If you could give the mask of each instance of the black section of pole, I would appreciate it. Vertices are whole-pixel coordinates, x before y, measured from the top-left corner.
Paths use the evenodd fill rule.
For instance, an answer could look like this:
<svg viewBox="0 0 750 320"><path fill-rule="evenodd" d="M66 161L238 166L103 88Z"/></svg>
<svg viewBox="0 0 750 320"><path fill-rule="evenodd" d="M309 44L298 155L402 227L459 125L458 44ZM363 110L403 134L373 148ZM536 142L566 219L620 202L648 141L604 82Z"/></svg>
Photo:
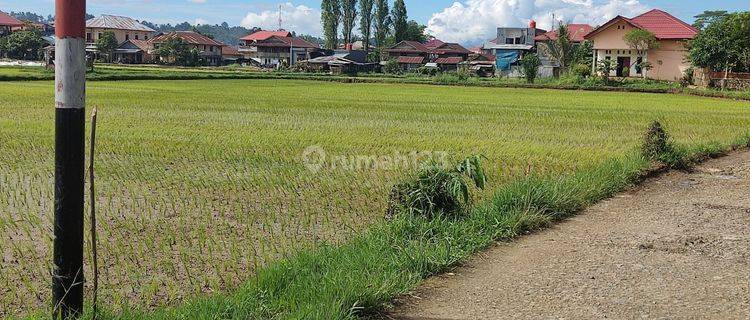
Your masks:
<svg viewBox="0 0 750 320"><path fill-rule="evenodd" d="M53 259L54 264L53 283L54 319L74 319L83 312L83 285L84 281L83 262L84 227L85 124L85 110L81 108L56 108L55 121L55 159L54 248Z"/></svg>

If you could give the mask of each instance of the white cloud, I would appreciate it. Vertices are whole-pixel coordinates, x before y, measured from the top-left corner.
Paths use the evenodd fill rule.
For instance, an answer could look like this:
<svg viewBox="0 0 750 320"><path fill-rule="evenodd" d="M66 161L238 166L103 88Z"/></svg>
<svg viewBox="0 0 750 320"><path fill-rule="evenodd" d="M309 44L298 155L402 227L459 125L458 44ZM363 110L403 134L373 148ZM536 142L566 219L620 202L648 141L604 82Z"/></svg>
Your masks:
<svg viewBox="0 0 750 320"><path fill-rule="evenodd" d="M195 25L201 25L208 24L208 21L206 19L200 18L196 18L194 22Z"/></svg>
<svg viewBox="0 0 750 320"><path fill-rule="evenodd" d="M287 30L294 31L298 34L308 34L318 36L322 35L322 28L320 20L320 11L303 5L295 6L292 2L288 2L281 5L282 17L282 27ZM265 29L274 30L278 29L279 25L279 10L268 10L257 13L249 11L240 24L246 28L259 27Z"/></svg>
<svg viewBox="0 0 750 320"><path fill-rule="evenodd" d="M207 0L188 0L188 2L201 4L206 3Z"/></svg>
<svg viewBox="0 0 750 320"><path fill-rule="evenodd" d="M637 0L461 0L454 3L440 12L433 14L428 23L427 32L445 41L458 42L473 45L495 37L497 27L520 27L527 26L530 20L536 20L539 28L548 29L552 26L553 14L558 21L577 23L587 23L597 26L619 15L631 17L646 11L648 7L642 4Z"/></svg>

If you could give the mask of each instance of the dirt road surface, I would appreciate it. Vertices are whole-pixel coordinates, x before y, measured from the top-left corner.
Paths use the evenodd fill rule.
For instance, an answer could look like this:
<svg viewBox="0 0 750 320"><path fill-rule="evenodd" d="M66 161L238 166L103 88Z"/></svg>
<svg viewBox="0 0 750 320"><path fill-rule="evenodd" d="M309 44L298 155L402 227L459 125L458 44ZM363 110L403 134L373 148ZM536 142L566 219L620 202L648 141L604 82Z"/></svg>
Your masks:
<svg viewBox="0 0 750 320"><path fill-rule="evenodd" d="M750 152L740 152L700 165L693 173L671 172L645 182L635 189L598 204L571 219L545 231L521 238L513 243L499 244L475 257L464 266L450 273L427 280L423 286L408 296L398 299L395 307L385 318L404 319L750 319Z"/></svg>

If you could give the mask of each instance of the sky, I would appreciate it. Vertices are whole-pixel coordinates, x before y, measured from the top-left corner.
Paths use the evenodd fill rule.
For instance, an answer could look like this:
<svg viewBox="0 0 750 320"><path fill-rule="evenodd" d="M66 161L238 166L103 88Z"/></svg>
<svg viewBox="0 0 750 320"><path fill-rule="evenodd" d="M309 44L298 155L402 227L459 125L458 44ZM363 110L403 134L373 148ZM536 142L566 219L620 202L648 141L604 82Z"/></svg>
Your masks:
<svg viewBox="0 0 750 320"><path fill-rule="evenodd" d="M692 22L695 15L706 10L750 10L750 0L715 0L711 1L695 0L405 0L410 18L428 26L427 31L442 40L472 45L494 37L497 26L519 27L528 25L531 19L537 20L539 28L551 28L554 13L555 20L576 23L601 24L618 15L632 17L653 8L665 10L688 22ZM279 29L279 7L282 12L282 28L304 34L321 35L320 14L320 0L162 0L87 0L87 11L93 15L106 14L122 15L157 23L177 23L181 22L219 24L223 22L248 27L260 27L266 29ZM0 11L30 11L45 15L54 13L54 0L0 0Z"/></svg>

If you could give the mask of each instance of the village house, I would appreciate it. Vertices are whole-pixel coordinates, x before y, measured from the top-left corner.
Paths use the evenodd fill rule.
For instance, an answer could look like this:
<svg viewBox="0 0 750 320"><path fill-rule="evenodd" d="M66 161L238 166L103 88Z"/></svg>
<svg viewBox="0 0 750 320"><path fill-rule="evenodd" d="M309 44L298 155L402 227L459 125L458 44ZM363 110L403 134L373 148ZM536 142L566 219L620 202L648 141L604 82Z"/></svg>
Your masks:
<svg viewBox="0 0 750 320"><path fill-rule="evenodd" d="M173 39L180 39L186 45L188 50L196 49L199 53L200 57L205 60L208 65L213 66L217 66L221 64L223 60L222 55L222 49L225 45L225 44L199 33L190 31L176 31L159 35L150 40L153 49L149 52L157 56L158 56L155 51L163 44ZM159 57L157 58L163 62L170 62L167 57Z"/></svg>
<svg viewBox="0 0 750 320"><path fill-rule="evenodd" d="M363 50L337 50L330 55L326 55L299 62L309 71L313 71L320 72L329 71L333 74L355 74L361 72L370 72L377 71L380 63L368 63L368 52Z"/></svg>
<svg viewBox="0 0 750 320"><path fill-rule="evenodd" d="M148 40L154 37L155 30L142 24L136 20L128 17L109 15L102 15L98 17L90 19L86 22L86 42L93 45L98 39L102 37L105 32L109 31L113 32L118 43L121 44L129 40Z"/></svg>
<svg viewBox="0 0 750 320"><path fill-rule="evenodd" d="M241 63L243 60L243 56L236 47L227 45L222 47L221 51L223 64L232 64Z"/></svg>
<svg viewBox="0 0 750 320"><path fill-rule="evenodd" d="M612 60L616 67L612 72L611 76L630 77L642 76L645 72L647 78L674 81L680 79L685 71L690 67L690 63L686 61L687 50L686 41L694 38L698 32L694 27L663 11L655 9L634 18L629 18L618 16L586 35L586 39L593 41L594 47L594 65L603 60ZM660 43L660 47L646 52L639 52L630 47L624 40L624 36L633 29L646 30L654 34ZM642 62L647 62L651 64L652 70L644 70L640 67Z"/></svg>
<svg viewBox="0 0 750 320"><path fill-rule="evenodd" d="M536 45L536 37L547 32L546 30L538 29L535 21L531 20L528 28L500 27L497 30L497 37L485 43L482 48L483 53L491 55L495 57L496 68L499 73L506 75L510 75L517 71L517 63L524 56L529 53L534 53Z"/></svg>
<svg viewBox="0 0 750 320"><path fill-rule="evenodd" d="M309 42L301 38L295 37L288 31L281 30L279 31L259 31L241 38L242 44L238 50L247 60L251 60L264 67L277 67L282 64L293 65L302 60L309 60L311 53L320 50L320 46Z"/></svg>
<svg viewBox="0 0 750 320"><path fill-rule="evenodd" d="M545 77L558 76L560 65L552 56L549 50L549 44L550 44L558 40L558 31L554 30L536 36L534 39L537 49L537 53L542 63L540 70L540 76ZM585 41L586 41L584 37L594 29L591 25L585 24L568 24L568 37L573 46L579 46Z"/></svg>
<svg viewBox="0 0 750 320"><path fill-rule="evenodd" d="M403 70L410 70L422 67L427 64L431 64L443 70L456 70L460 64L468 59L471 51L456 43L447 43L434 38L423 44L415 41L403 41L386 50L387 58L396 60Z"/></svg>
<svg viewBox="0 0 750 320"><path fill-rule="evenodd" d="M24 26L23 22L1 11L0 12L0 36L3 36L9 34L17 28L20 28Z"/></svg>
<svg viewBox="0 0 750 320"><path fill-rule="evenodd" d="M153 47L150 41L129 39L121 44L115 51L114 54L113 61L118 63L135 64L154 62L156 56L151 53Z"/></svg>

